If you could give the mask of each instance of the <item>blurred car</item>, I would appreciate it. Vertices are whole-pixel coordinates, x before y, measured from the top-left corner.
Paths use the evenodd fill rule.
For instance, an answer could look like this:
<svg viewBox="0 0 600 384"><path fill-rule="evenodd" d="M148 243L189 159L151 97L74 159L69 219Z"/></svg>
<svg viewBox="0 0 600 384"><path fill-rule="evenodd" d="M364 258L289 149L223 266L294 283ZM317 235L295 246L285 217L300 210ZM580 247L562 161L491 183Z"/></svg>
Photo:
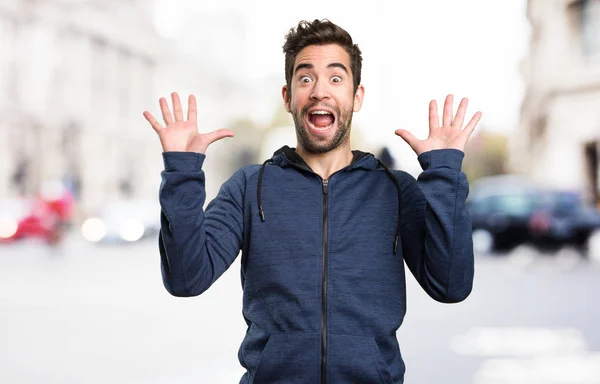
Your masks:
<svg viewBox="0 0 600 384"><path fill-rule="evenodd" d="M539 246L548 247L562 246L567 244L575 246L582 250L586 247L591 234L600 229L600 213L595 206L586 204L581 193L575 191L555 190L543 190L538 195L536 211L530 221L530 231L535 241Z"/></svg>
<svg viewBox="0 0 600 384"><path fill-rule="evenodd" d="M94 243L132 243L147 238L157 236L160 230L160 206L157 201L145 200L136 200L133 199L114 202L106 205L96 214L86 219L81 226L81 234L87 240Z"/></svg>
<svg viewBox="0 0 600 384"><path fill-rule="evenodd" d="M575 191L558 190L540 186L525 178L515 175L503 175L479 179L471 184L471 192L467 200L467 204L472 220L474 252L479 253L487 253L497 250L508 250L525 242L540 248L549 248L574 245L584 250L592 234L600 230L600 213L593 205L586 205L581 194Z"/></svg>
<svg viewBox="0 0 600 384"><path fill-rule="evenodd" d="M59 181L53 180L47 180L42 183L39 194L33 198L27 198L11 199L0 201L0 241L4 243L27 238L40 238L51 244L56 244L61 241L65 232L70 226L75 209L76 202L72 192Z"/></svg>
<svg viewBox="0 0 600 384"><path fill-rule="evenodd" d="M474 252L479 253L487 253L497 250L507 250L530 240L529 225L532 216L536 209L536 187L527 181L514 177L496 176L479 180L471 185L471 192L467 200L467 207L470 213L472 221Z"/></svg>
<svg viewBox="0 0 600 384"><path fill-rule="evenodd" d="M66 187L62 182L55 180L50 180L43 183L40 193L36 201L36 209L46 209L54 213L63 229L66 229L70 227L76 210L76 200L71 190Z"/></svg>
<svg viewBox="0 0 600 384"><path fill-rule="evenodd" d="M20 223L28 216L31 211L31 202L24 199L14 199L10 200L4 200L0 201L0 241L6 242L17 239L21 236L22 231L20 228Z"/></svg>
<svg viewBox="0 0 600 384"><path fill-rule="evenodd" d="M51 244L56 244L61 240L63 231L62 222L61 218L52 205L42 199L39 198L35 200L27 199L16 199L0 201L0 242L5 243L27 238L39 238L44 240Z"/></svg>

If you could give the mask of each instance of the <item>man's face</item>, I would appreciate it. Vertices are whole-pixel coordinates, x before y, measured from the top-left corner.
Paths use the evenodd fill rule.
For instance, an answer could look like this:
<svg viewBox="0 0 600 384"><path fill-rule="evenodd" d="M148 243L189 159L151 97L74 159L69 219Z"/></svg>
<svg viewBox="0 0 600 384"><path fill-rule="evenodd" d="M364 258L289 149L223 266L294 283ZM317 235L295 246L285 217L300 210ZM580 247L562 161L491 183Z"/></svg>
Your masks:
<svg viewBox="0 0 600 384"><path fill-rule="evenodd" d="M347 142L349 136L353 112L358 112L361 108L364 90L361 84L356 93L354 93L349 54L338 44L328 45L311 45L301 50L297 55L291 80L291 87L284 86L282 92L286 108L293 116L299 146L311 153L324 153L330 151Z"/></svg>

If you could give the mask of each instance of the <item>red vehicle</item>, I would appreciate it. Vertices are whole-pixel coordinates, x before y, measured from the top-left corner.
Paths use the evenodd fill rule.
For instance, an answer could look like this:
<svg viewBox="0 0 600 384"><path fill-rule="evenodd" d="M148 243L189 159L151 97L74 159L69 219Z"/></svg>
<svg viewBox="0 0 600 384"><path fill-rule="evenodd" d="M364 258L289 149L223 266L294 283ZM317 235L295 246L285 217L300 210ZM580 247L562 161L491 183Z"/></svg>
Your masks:
<svg viewBox="0 0 600 384"><path fill-rule="evenodd" d="M26 238L41 238L52 244L58 243L62 238L65 230L70 224L74 209L75 201L71 193L63 188L59 190L55 189L50 193L44 192L34 199L17 199L0 201L0 243Z"/></svg>

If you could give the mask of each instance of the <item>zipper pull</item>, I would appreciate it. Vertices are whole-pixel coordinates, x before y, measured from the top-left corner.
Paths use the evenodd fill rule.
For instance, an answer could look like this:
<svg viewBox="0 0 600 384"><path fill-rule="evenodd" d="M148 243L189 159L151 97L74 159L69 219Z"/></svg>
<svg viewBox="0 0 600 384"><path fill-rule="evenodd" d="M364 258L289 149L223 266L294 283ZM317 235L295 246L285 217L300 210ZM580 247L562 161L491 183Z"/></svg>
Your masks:
<svg viewBox="0 0 600 384"><path fill-rule="evenodd" d="M323 192L326 196L328 192L328 179L323 179Z"/></svg>

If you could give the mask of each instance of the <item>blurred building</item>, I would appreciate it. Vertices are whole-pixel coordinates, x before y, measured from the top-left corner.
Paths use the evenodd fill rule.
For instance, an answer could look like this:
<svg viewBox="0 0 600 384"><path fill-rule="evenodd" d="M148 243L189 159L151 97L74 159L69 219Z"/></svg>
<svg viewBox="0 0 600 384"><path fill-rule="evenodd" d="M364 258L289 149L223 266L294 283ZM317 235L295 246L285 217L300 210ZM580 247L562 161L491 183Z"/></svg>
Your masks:
<svg viewBox="0 0 600 384"><path fill-rule="evenodd" d="M224 139L211 145L207 151L207 158L203 166L206 176L207 200L215 196L222 183L227 179L241 166L254 158L246 152L250 148L256 148L260 142L260 135L254 133L257 129L256 123L256 111L269 111L268 105L254 84L255 80L247 71L246 39L247 15L234 9L200 9L188 15L179 25L180 33L171 39L165 49L156 78L156 97L147 107L153 112L159 113L157 98L164 96L168 98L171 92L177 91L186 107L188 94L194 94L197 100L198 114L197 118L200 132L208 132L222 128L233 129L237 137ZM261 109L252 110L251 105L263 101Z"/></svg>
<svg viewBox="0 0 600 384"><path fill-rule="evenodd" d="M160 168L160 146L155 134L147 135L147 125L140 113L153 102L153 80L163 43L153 28L153 3L149 1L61 0L3 0L0 4L0 101L0 196L35 195L45 180L62 180L74 190L84 210L95 208L107 201L130 196L142 197L155 196L160 181L155 172L153 179L146 170Z"/></svg>
<svg viewBox="0 0 600 384"><path fill-rule="evenodd" d="M523 70L526 86L526 94L522 105L520 128L513 137L510 169L531 175L535 180L563 188L579 189L587 193L591 200L598 202L600 189L599 166L600 140L600 0L529 0L527 10L531 28L531 41L529 55L523 63Z"/></svg>
<svg viewBox="0 0 600 384"><path fill-rule="evenodd" d="M188 94L194 93L198 102L198 123L201 133L228 127L236 131L236 138L223 140L210 146L204 168L207 174L207 193L209 200L222 184L240 165L265 160L260 156L267 133L282 106L281 87L285 81L283 73L284 57L281 53L281 75L265 77L254 74L248 64L250 50L246 41L248 33L248 14L236 9L209 9L195 7L193 13L182 15L174 13L170 21L165 11L171 4L163 1L163 10L150 0L0 0L0 177L0 199L21 195L31 197L39 193L43 182L61 180L76 192L83 215L111 201L127 198L155 199L159 188L162 163L160 142L141 113L147 109L160 119L158 99L175 91L179 93L186 110ZM295 144L294 129L290 127L285 138L269 141L276 147ZM171 36L160 35L156 28L162 23L176 25L180 32ZM270 148L265 156L272 156Z"/></svg>

